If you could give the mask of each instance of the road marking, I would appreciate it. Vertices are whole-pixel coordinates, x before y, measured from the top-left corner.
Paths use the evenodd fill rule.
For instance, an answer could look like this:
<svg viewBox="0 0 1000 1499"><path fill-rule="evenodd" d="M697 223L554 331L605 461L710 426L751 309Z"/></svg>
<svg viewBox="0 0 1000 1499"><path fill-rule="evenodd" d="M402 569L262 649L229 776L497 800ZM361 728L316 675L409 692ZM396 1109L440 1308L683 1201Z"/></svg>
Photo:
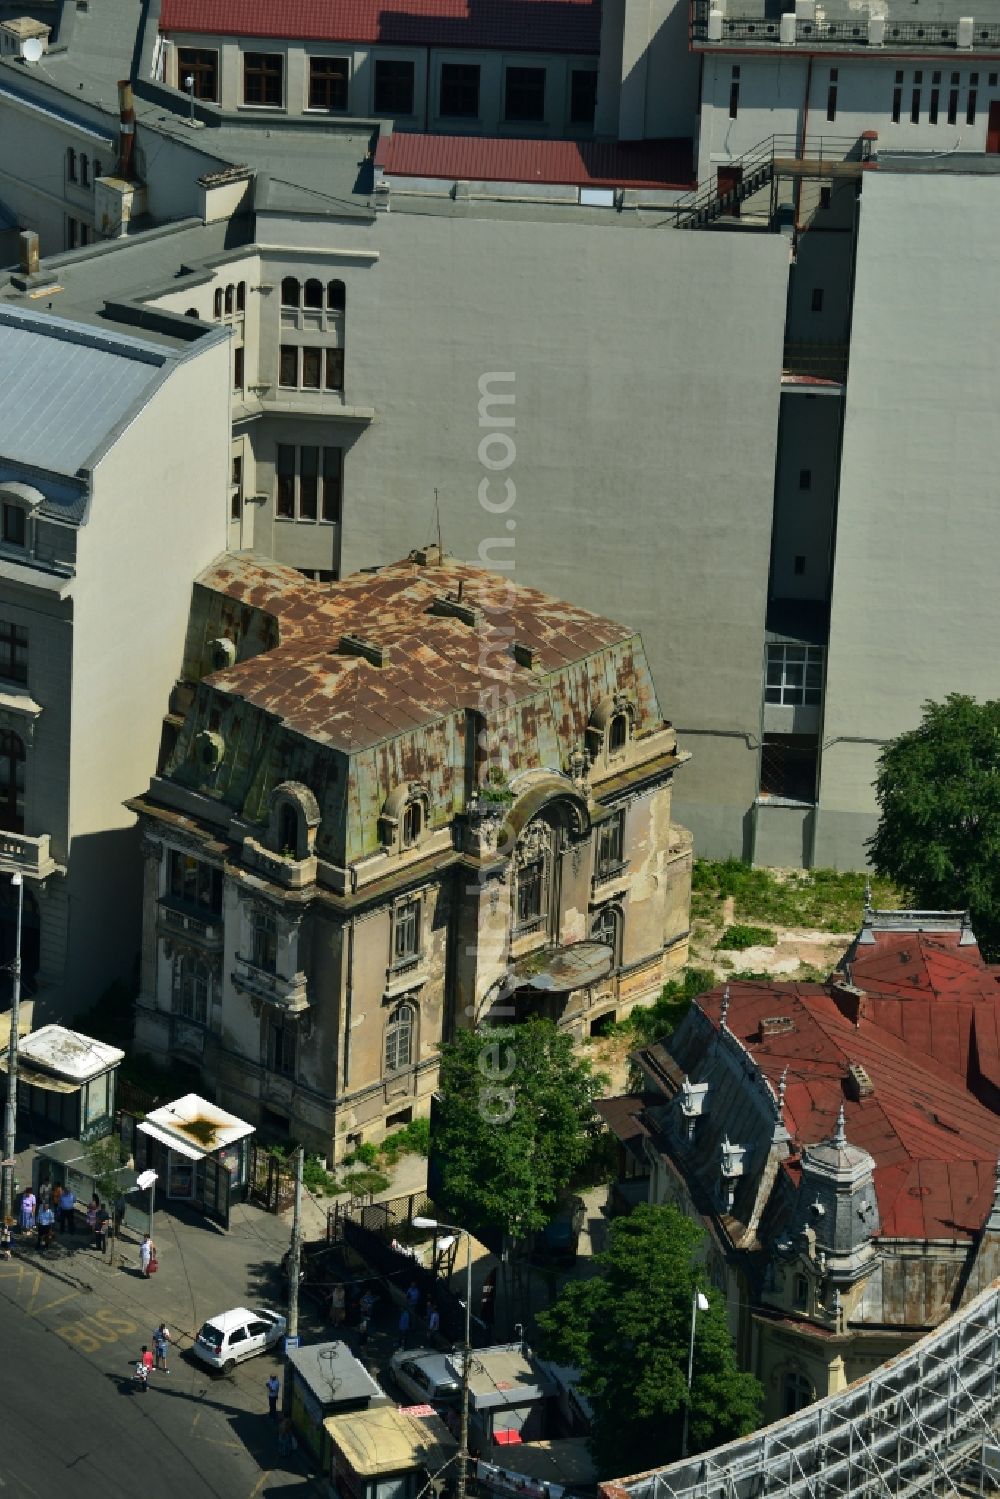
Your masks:
<svg viewBox="0 0 1000 1499"><path fill-rule="evenodd" d="M267 1469L261 1472L260 1476L253 1486L247 1498L252 1499L257 1495L265 1481L271 1476L271 1470Z"/></svg>

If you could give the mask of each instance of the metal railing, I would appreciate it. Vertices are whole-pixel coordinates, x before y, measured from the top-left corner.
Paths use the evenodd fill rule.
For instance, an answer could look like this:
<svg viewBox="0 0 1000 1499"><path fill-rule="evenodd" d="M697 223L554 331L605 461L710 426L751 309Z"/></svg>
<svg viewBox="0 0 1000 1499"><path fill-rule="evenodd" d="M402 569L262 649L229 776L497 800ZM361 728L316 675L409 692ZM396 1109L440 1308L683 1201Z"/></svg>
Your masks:
<svg viewBox="0 0 1000 1499"><path fill-rule="evenodd" d="M782 367L784 373L842 382L846 379L850 346L846 343L832 342L809 342L785 341Z"/></svg>
<svg viewBox="0 0 1000 1499"><path fill-rule="evenodd" d="M958 23L886 21L883 43L869 43L868 21L851 17L835 20L816 20L796 19L795 41L815 45L933 48L958 48ZM780 43L781 13L766 14L764 4L759 13L725 14L721 19L721 42L709 43L709 13L713 8L713 0L693 0L691 27L692 41L716 46L733 41ZM975 24L971 48L1000 46L1000 24Z"/></svg>
<svg viewBox="0 0 1000 1499"><path fill-rule="evenodd" d="M740 206L772 184L775 173L775 161L781 158L814 161L821 171L824 162L846 161L856 152L857 160L862 159L866 144L860 136L817 136L804 142L799 133L776 133L767 137L741 156L716 167L712 176L670 206L676 228L698 228L736 212ZM739 174L739 180L720 193L718 182L719 169Z"/></svg>

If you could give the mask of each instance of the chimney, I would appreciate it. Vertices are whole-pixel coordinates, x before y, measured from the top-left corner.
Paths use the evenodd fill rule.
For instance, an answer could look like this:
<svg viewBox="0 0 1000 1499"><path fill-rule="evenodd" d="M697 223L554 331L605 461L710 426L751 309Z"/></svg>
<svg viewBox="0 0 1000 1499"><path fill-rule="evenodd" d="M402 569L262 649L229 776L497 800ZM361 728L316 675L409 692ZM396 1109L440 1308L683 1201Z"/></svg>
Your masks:
<svg viewBox="0 0 1000 1499"><path fill-rule="evenodd" d="M869 1011L869 1002L867 993L853 984L835 978L830 985L830 992L842 1014L856 1026L860 1025L862 1019L867 1018Z"/></svg>
<svg viewBox="0 0 1000 1499"><path fill-rule="evenodd" d="M382 645L370 639L353 634L347 633L342 636L339 643L339 653L357 656L380 668L389 664L390 656L390 648L386 645Z"/></svg>
<svg viewBox="0 0 1000 1499"><path fill-rule="evenodd" d="M38 234L32 230L22 231L19 237L19 260L20 270L27 275L33 275L38 273L40 268L39 240Z"/></svg>
<svg viewBox="0 0 1000 1499"><path fill-rule="evenodd" d="M135 120L133 91L129 81L123 80L118 82L118 93L120 116L118 155L116 170L117 176L127 183L133 180L134 168Z"/></svg>
<svg viewBox="0 0 1000 1499"><path fill-rule="evenodd" d="M796 1027L794 1018L790 1016L772 1016L760 1018L758 1026L758 1040L763 1041L771 1037L789 1034L795 1031Z"/></svg>
<svg viewBox="0 0 1000 1499"><path fill-rule="evenodd" d="M846 1088L849 1096L858 1101L874 1094L875 1088L873 1081L867 1071L861 1064L851 1063L848 1067L846 1082Z"/></svg>

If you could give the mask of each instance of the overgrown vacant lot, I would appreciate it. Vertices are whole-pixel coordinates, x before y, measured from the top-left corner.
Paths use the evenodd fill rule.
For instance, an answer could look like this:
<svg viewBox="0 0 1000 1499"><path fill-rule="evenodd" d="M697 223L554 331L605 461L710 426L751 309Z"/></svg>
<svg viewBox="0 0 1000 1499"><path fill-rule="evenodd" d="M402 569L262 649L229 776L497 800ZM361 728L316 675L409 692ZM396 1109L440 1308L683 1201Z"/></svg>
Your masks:
<svg viewBox="0 0 1000 1499"><path fill-rule="evenodd" d="M860 925L864 903L865 874L827 870L775 870L752 867L732 858L724 862L696 861L693 878L692 919L722 928L734 922L776 929L802 929L852 934ZM891 908L905 904L902 895L890 882L872 877L872 902L875 907ZM731 919L724 906L730 897L733 903Z"/></svg>

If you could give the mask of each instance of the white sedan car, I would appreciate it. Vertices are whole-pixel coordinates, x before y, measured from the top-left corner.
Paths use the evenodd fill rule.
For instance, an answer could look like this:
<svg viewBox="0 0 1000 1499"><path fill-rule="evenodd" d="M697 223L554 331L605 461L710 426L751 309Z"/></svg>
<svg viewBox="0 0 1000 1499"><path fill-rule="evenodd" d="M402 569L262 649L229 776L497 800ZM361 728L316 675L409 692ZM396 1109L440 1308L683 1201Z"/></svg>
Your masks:
<svg viewBox="0 0 1000 1499"><path fill-rule="evenodd" d="M239 1307L209 1318L202 1326L194 1341L192 1350L196 1356L211 1367L230 1373L237 1363L279 1345L286 1332L286 1318L271 1310L259 1308L254 1310Z"/></svg>

